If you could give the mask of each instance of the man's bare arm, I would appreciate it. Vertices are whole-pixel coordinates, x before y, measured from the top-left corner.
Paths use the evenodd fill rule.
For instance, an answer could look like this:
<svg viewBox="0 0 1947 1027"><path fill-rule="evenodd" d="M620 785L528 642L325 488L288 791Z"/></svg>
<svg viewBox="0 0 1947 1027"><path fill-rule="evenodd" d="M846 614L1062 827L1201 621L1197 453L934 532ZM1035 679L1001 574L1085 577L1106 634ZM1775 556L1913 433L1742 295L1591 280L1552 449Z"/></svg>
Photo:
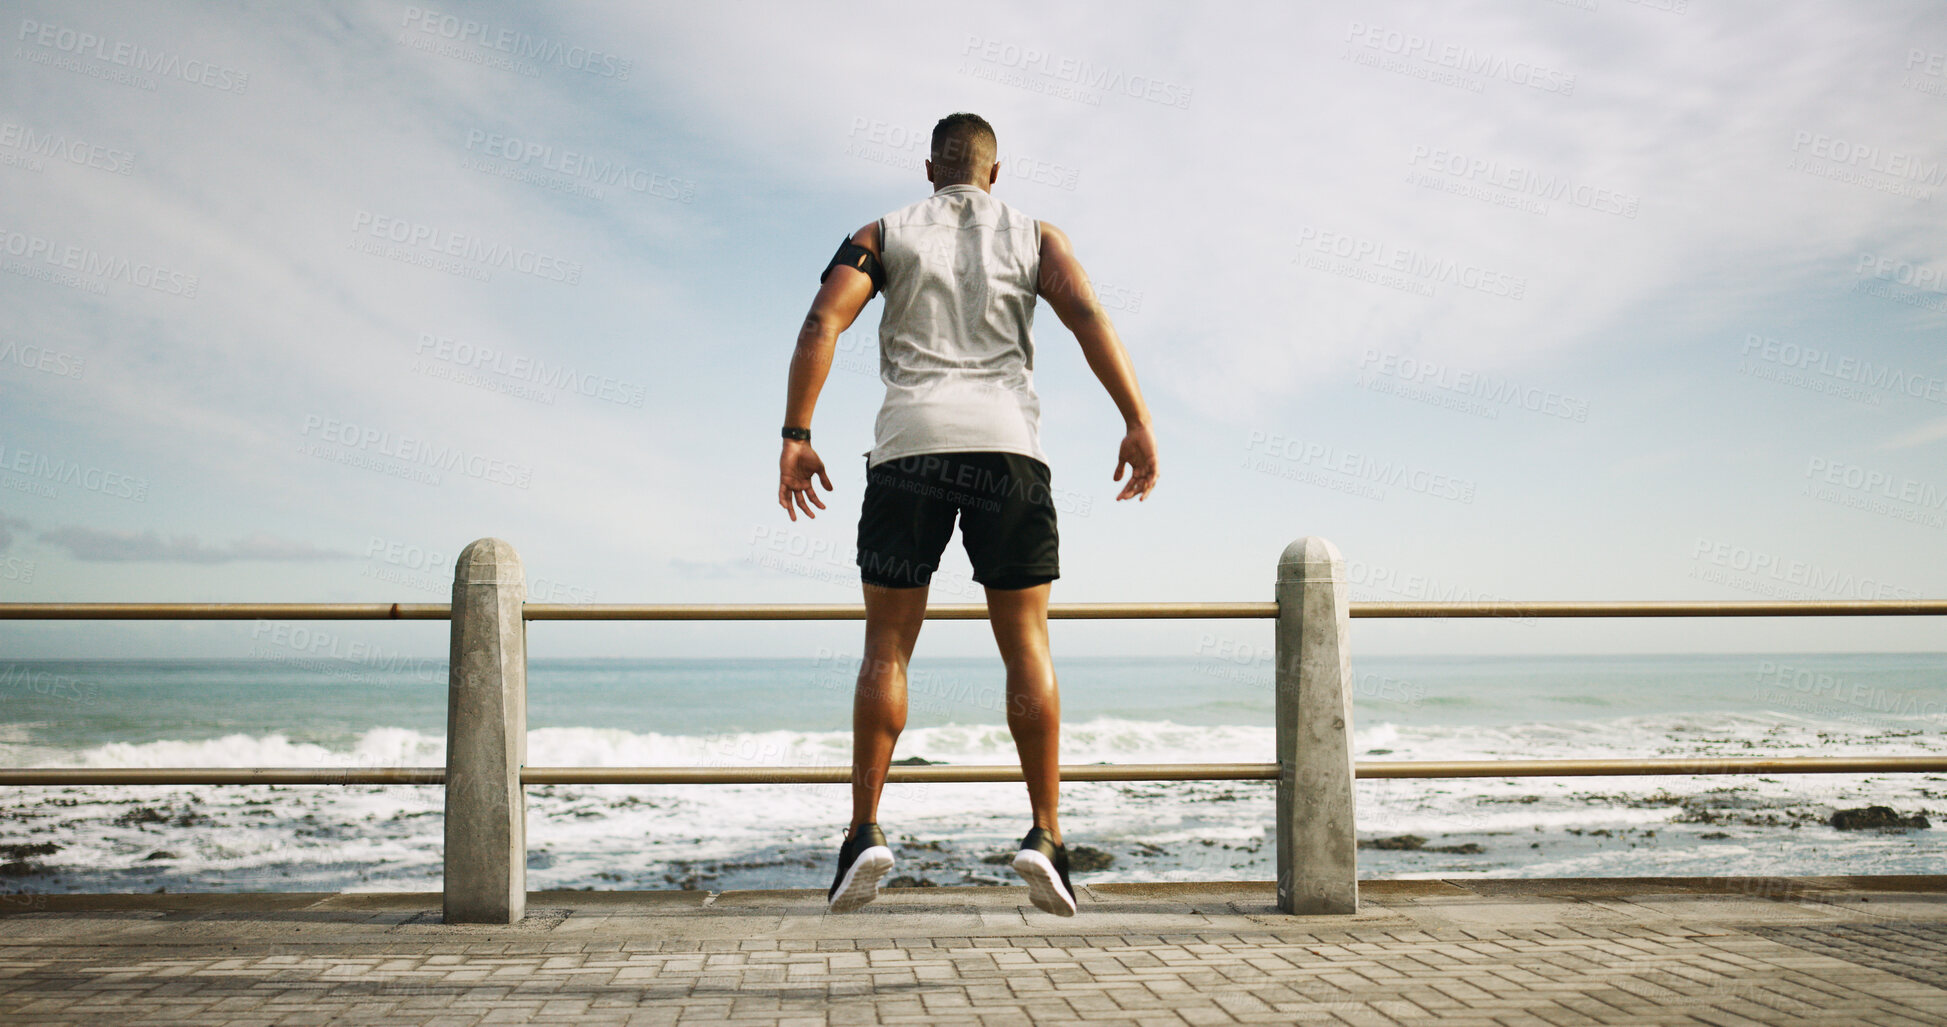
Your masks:
<svg viewBox="0 0 1947 1027"><path fill-rule="evenodd" d="M1125 465L1131 469L1132 475L1117 499L1145 498L1158 481L1156 450L1149 414L1127 353L1065 234L1048 222L1041 222L1039 291L1066 327L1074 334L1093 373L1103 385L1125 419L1126 433L1120 449L1114 479L1121 481Z"/></svg>
<svg viewBox="0 0 1947 1027"><path fill-rule="evenodd" d="M825 278L798 333L790 365L784 425L809 428L818 397L827 378L839 335L852 324L874 293L871 277L850 266L837 266ZM814 474L829 492L833 488L821 459L809 442L786 439L780 459L779 501L795 522L798 509L815 518L812 506L824 508L812 481ZM880 248L876 220L852 235L851 240L878 255Z"/></svg>

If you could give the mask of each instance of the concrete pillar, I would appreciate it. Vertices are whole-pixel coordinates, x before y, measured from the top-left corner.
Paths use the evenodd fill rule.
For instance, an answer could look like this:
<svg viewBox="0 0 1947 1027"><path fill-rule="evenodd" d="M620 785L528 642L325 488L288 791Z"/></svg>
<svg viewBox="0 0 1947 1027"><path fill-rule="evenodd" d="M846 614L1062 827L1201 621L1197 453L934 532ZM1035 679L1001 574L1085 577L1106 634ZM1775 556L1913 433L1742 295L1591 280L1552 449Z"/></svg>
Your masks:
<svg viewBox="0 0 1947 1027"><path fill-rule="evenodd" d="M1291 914L1351 914L1357 912L1356 844L1353 784L1351 674L1349 648L1349 598L1343 560L1335 546L1320 537L1304 537L1290 544L1281 556L1276 587L1276 747L1279 770L1276 799L1276 849L1278 908Z"/></svg>
<svg viewBox="0 0 1947 1027"><path fill-rule="evenodd" d="M521 562L510 543L486 537L467 545L457 560L452 601L446 787L443 911L445 923L512 924L523 919L526 894L525 803L520 774L526 755L526 658L523 611L525 585Z"/></svg>

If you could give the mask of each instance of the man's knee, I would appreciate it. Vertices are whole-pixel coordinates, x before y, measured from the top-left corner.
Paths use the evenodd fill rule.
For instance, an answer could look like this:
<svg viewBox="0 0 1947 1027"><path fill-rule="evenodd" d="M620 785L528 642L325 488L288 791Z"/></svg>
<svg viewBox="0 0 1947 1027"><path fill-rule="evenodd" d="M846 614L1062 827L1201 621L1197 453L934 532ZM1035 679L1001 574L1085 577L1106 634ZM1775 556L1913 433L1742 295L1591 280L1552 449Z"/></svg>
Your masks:
<svg viewBox="0 0 1947 1027"><path fill-rule="evenodd" d="M859 678L861 683L869 681L895 681L903 679L907 664L902 655L895 651L876 651L869 649L861 658Z"/></svg>
<svg viewBox="0 0 1947 1027"><path fill-rule="evenodd" d="M1046 682L1051 688L1055 678L1051 654L1045 644L1038 644L1031 640L1023 640L1019 645L1001 647L1000 655L1007 673L1007 682L1010 692L1022 689L1038 689Z"/></svg>

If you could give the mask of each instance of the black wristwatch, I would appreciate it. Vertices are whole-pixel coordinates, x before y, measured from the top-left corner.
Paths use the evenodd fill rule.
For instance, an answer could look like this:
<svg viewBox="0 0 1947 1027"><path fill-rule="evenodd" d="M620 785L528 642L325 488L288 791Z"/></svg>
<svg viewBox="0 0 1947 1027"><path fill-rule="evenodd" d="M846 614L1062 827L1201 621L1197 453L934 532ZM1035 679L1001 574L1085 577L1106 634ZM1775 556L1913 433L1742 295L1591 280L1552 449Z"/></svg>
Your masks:
<svg viewBox="0 0 1947 1027"><path fill-rule="evenodd" d="M812 434L808 428L785 426L782 430L782 438L787 439L809 442Z"/></svg>

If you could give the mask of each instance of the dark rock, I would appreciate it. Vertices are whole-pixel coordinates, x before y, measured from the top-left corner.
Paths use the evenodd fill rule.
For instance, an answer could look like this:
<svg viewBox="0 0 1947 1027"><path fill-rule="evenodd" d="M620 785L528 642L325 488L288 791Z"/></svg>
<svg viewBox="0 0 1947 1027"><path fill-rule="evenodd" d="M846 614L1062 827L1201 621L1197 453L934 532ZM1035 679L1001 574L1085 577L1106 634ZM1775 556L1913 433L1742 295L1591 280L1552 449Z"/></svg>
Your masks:
<svg viewBox="0 0 1947 1027"><path fill-rule="evenodd" d="M30 844L12 844L0 845L0 857L10 861L27 859L35 856L50 855L58 851L60 846L51 842Z"/></svg>
<svg viewBox="0 0 1947 1027"><path fill-rule="evenodd" d="M131 826L167 823L170 819L170 815L166 810L139 806L118 816L114 822L117 826Z"/></svg>
<svg viewBox="0 0 1947 1027"><path fill-rule="evenodd" d="M1460 843L1451 845L1429 846L1425 837L1409 834L1382 838L1362 839L1357 843L1359 848L1400 851L1419 851L1448 854L1481 854L1486 850L1477 843Z"/></svg>
<svg viewBox="0 0 1947 1027"><path fill-rule="evenodd" d="M0 877L13 877L30 876L42 872L46 869L42 865L20 860L16 860L0 864Z"/></svg>
<svg viewBox="0 0 1947 1027"><path fill-rule="evenodd" d="M1413 851L1421 850L1425 845L1426 839L1420 836L1408 834L1382 838L1360 839L1357 844L1359 848Z"/></svg>
<svg viewBox="0 0 1947 1027"><path fill-rule="evenodd" d="M931 761L919 756L911 756L904 758L892 761L891 765L898 766L923 766L938 765L945 761Z"/></svg>
<svg viewBox="0 0 1947 1027"><path fill-rule="evenodd" d="M1005 850L988 855L982 858L983 863L991 865L1010 865L1016 854L1015 850Z"/></svg>
<svg viewBox="0 0 1947 1027"><path fill-rule="evenodd" d="M899 888L936 887L936 883L924 877L917 878L909 875L899 875L888 879L883 887Z"/></svg>
<svg viewBox="0 0 1947 1027"><path fill-rule="evenodd" d="M1888 830L1926 829L1931 827L1930 821L1924 815L1918 814L1903 816L1889 807L1876 805L1863 808L1835 811L1827 823L1839 830L1883 829Z"/></svg>
<svg viewBox="0 0 1947 1027"><path fill-rule="evenodd" d="M1113 864L1114 856L1110 853L1100 849L1084 845L1068 846L1068 851L1071 873L1085 873L1107 869Z"/></svg>
<svg viewBox="0 0 1947 1027"><path fill-rule="evenodd" d="M156 850L145 857L145 861L168 860L181 859L180 855L175 853L164 850Z"/></svg>

